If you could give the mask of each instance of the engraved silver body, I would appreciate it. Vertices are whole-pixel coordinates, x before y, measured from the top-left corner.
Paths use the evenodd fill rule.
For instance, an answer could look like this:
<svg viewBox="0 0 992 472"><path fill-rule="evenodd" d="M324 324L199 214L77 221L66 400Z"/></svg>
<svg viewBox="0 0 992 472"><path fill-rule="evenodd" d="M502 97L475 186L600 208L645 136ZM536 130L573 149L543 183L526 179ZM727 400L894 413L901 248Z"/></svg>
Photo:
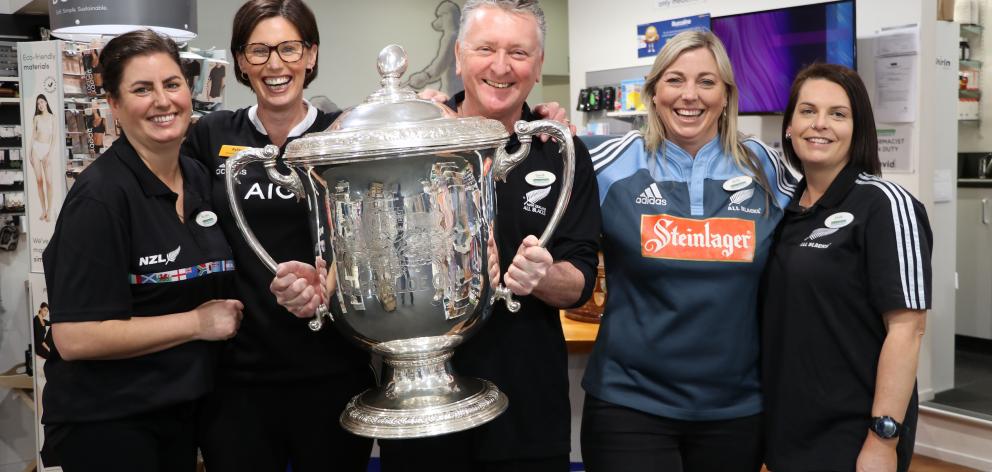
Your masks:
<svg viewBox="0 0 992 472"><path fill-rule="evenodd" d="M411 90L399 87L399 78L405 69L405 53L399 46L389 46L380 53L379 64L383 88L369 97L366 102L345 112L326 132L307 135L289 144L280 160L276 146L242 151L227 161L226 186L237 225L260 258L274 272L276 264L248 226L234 192L240 170L246 165L262 163L272 181L290 190L307 209L315 256L326 260L337 287L309 325L317 331L328 318L348 338L384 358L383 385L356 396L341 415L342 426L358 435L385 438L408 438L438 435L466 429L492 420L507 408L507 397L489 381L454 376L449 362L454 349L487 319L497 298L504 298L512 312L515 303L507 289L493 286L488 274L488 244L496 209L494 180L501 180L529 153L531 135L549 134L563 144L564 172L558 204L540 241L545 244L561 217L569 197L574 170L574 151L567 127L553 121L519 122L514 126L522 145L511 155L504 150L509 135L500 122L478 118L458 118L445 106L417 99ZM281 160L290 170L280 174L276 164Z"/></svg>

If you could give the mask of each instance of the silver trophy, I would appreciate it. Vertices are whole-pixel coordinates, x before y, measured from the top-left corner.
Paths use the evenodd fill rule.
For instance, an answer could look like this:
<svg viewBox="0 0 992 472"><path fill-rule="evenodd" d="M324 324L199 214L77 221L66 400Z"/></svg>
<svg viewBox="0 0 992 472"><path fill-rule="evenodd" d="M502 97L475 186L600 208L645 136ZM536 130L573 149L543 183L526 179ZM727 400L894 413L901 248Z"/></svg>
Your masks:
<svg viewBox="0 0 992 472"><path fill-rule="evenodd" d="M563 146L564 168L560 197L539 243L544 246L560 220L570 196L574 171L574 147L568 127L553 121L517 122L514 129L522 145L512 154L504 149L510 136L500 122L476 117L459 118L446 106L418 99L413 91L399 85L407 66L406 52L398 45L389 45L378 56L382 88L345 113L325 132L310 134L288 144L281 160L277 146L243 150L226 162L226 188L236 222L251 247L273 272L277 265L248 227L234 191L238 176L247 164L262 163L270 179L294 194L308 208L315 255L325 259L337 285L326 306L320 306L309 328L319 330L327 318L348 338L384 358L384 384L355 396L340 417L343 428L362 436L382 438L416 438L465 430L492 420L508 407L507 397L490 381L455 376L449 362L455 348L486 321L497 299L504 299L511 312L520 308L506 287L493 287L488 275L488 241L496 210L494 180L501 180L528 155L532 136L542 133L554 137Z"/></svg>

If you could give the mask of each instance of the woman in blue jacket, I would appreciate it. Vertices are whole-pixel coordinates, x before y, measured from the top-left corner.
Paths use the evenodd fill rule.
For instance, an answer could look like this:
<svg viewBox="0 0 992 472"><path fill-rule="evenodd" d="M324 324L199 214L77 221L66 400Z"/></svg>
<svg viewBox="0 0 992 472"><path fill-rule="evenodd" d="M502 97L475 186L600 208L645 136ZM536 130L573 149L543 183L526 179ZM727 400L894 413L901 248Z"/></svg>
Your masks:
<svg viewBox="0 0 992 472"><path fill-rule="evenodd" d="M795 184L775 153L755 138L743 138L736 126L738 93L730 63L721 41L710 32L694 31L679 34L666 43L645 80L644 95L649 108L646 132L633 132L591 150L598 181L603 218L603 250L609 294L602 325L582 384L587 393L583 415L582 450L587 470L759 471L762 399L759 378L758 286L775 230Z"/></svg>

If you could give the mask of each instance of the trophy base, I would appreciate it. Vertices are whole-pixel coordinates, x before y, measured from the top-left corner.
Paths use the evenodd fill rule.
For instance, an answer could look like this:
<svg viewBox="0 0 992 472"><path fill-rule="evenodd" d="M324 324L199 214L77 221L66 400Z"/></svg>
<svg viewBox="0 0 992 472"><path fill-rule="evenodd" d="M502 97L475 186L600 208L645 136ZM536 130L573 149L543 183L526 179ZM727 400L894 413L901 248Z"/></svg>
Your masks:
<svg viewBox="0 0 992 472"><path fill-rule="evenodd" d="M417 396L401 400L389 399L379 389L370 389L354 397L341 414L340 421L343 428L359 436L389 439L407 439L434 436L466 430L488 422L500 415L508 406L507 397L490 381L472 378L457 378L452 381L456 386L455 391L433 396Z"/></svg>

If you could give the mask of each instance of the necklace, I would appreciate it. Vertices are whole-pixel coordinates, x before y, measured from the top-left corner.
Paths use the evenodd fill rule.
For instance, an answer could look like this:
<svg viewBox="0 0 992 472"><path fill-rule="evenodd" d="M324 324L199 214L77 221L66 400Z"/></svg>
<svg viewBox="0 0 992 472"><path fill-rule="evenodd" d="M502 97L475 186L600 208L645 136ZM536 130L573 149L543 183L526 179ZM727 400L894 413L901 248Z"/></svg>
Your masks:
<svg viewBox="0 0 992 472"><path fill-rule="evenodd" d="M809 192L807 187L803 192L799 200L799 207L804 211L808 211L812 208L815 203L811 201L811 197L809 196Z"/></svg>

